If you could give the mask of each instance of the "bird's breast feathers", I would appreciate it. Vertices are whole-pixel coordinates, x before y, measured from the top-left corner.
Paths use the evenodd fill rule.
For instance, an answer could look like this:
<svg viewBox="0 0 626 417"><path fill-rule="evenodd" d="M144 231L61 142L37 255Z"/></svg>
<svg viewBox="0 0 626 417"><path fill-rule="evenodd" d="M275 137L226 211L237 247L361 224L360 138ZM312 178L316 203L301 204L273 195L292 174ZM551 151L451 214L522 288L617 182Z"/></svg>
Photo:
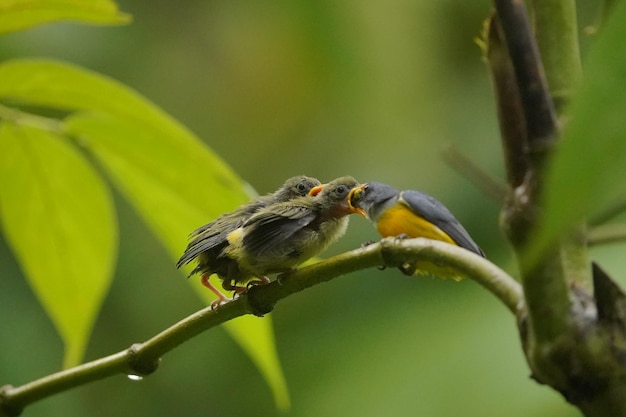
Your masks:
<svg viewBox="0 0 626 417"><path fill-rule="evenodd" d="M432 223L414 213L410 208L403 204L396 204L395 206L388 209L381 215L377 222L376 227L380 234L385 237L390 236L407 235L413 238L422 237L442 241L456 245L449 235Z"/></svg>

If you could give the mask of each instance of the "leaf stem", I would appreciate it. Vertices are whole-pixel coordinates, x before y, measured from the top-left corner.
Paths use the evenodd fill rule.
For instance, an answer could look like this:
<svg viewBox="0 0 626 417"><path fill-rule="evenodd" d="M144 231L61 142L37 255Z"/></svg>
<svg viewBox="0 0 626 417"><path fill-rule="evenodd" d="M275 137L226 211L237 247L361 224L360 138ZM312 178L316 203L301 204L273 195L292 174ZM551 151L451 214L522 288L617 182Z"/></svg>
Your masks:
<svg viewBox="0 0 626 417"><path fill-rule="evenodd" d="M0 119L7 120L19 125L25 125L43 130L61 134L63 134L62 121L52 118L37 115L0 104Z"/></svg>
<svg viewBox="0 0 626 417"><path fill-rule="evenodd" d="M251 288L248 293L213 310L208 307L189 316L146 341L119 352L39 379L17 387L6 385L0 388L0 416L18 416L27 405L57 393L120 373L141 376L149 375L157 369L161 356L202 332L234 318L247 314L263 315L272 310L276 302L292 294L348 273L381 265L395 267L407 262L422 260L448 265L481 285L497 297L512 312L518 317L523 306L523 297L520 285L502 270L487 260L461 248L441 242L419 238L403 240L392 238L386 238L377 243L339 255L290 273L280 275L277 280L269 284Z"/></svg>

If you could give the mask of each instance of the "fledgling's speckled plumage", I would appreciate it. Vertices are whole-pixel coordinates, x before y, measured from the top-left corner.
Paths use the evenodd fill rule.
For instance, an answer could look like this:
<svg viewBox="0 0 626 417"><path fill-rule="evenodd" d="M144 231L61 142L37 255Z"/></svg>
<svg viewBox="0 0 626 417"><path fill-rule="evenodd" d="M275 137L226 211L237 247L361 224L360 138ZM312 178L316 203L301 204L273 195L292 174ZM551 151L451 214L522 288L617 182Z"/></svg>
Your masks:
<svg viewBox="0 0 626 417"><path fill-rule="evenodd" d="M287 202L273 205L259 211L244 223L242 227L229 234L228 239L230 244L224 251L224 255L236 260L242 272L249 277L260 277L270 273L287 271L321 252L345 233L348 225L348 215L357 211L347 203L350 190L360 184L352 177L343 177L332 181L322 187L318 195L298 198Z"/></svg>
<svg viewBox="0 0 626 417"><path fill-rule="evenodd" d="M242 274L235 260L222 255L223 250L229 245L227 237L230 233L239 228L252 216L258 211L271 205L288 201L300 197L306 196L312 188L321 184L317 179L304 176L297 176L289 179L275 192L267 195L261 196L229 213L223 214L215 220L197 229L190 234L191 240L177 264L177 268L196 259L198 264L191 274L200 273L208 275L202 279L204 284L210 274L217 274L223 282L223 287L228 290L238 289L235 285L239 282L243 282L241 278Z"/></svg>

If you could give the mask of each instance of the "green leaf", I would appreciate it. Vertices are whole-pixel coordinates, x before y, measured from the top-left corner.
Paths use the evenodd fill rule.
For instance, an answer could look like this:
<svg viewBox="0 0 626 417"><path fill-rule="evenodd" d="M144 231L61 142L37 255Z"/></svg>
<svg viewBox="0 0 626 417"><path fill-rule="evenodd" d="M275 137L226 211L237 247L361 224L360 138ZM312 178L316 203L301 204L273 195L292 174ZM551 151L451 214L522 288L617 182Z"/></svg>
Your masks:
<svg viewBox="0 0 626 417"><path fill-rule="evenodd" d="M85 142L109 169L109 173L153 228L175 258L183 251L186 237L191 230L248 199L245 183L234 174L230 168L190 132L149 101L117 81L72 65L46 60L11 60L0 65L0 99L21 104L67 110L83 110L67 121L68 133L95 139ZM182 213L179 218L168 215L166 210L155 210L155 204L173 204L172 209Z"/></svg>
<svg viewBox="0 0 626 417"><path fill-rule="evenodd" d="M67 118L64 124L67 134L78 137L83 145L91 152L103 166L107 174L139 212L172 254L172 260L177 259L184 249L189 232L223 212L232 208L233 202L244 202L247 198L241 186L235 186L238 181L235 177L223 178L224 172L211 172L215 163L214 158L200 142L184 137L165 135L155 126L127 120L110 115L81 112Z"/></svg>
<svg viewBox="0 0 626 417"><path fill-rule="evenodd" d="M587 216L597 215L618 199L626 195L626 120L623 113L626 106L626 90L623 85L626 78L626 54L622 53L626 31L626 4L620 2L615 8L613 16L600 34L588 56L584 82L576 95L569 112L566 129L548 173L545 191L545 213L544 222L536 243L537 252L544 249L557 238L568 231Z"/></svg>
<svg viewBox="0 0 626 417"><path fill-rule="evenodd" d="M68 20L91 24L124 24L130 22L131 16L118 11L117 3L109 0L3 0L0 4L0 34L22 30L43 24L58 21Z"/></svg>
<svg viewBox="0 0 626 417"><path fill-rule="evenodd" d="M187 236L192 230L249 199L248 186L219 158L190 132L149 101L117 81L72 65L53 61L24 59L8 61L0 65L0 100L22 104L77 111L64 122L65 132L78 138L102 165L106 173L149 225L166 248L175 262L186 247ZM229 322L225 327L259 368L273 391L279 407L288 404L288 394L276 353L271 325L268 317L261 320L245 318ZM213 300L212 294L194 280L190 280L194 288L207 303Z"/></svg>
<svg viewBox="0 0 626 417"><path fill-rule="evenodd" d="M0 204L2 226L12 249L31 286L57 328L65 344L64 366L80 364L95 319L111 281L117 246L117 224L111 197L105 184L81 154L60 136L40 129L3 122L0 126Z"/></svg>
<svg viewBox="0 0 626 417"><path fill-rule="evenodd" d="M272 321L266 319L268 316L262 318L250 316L244 316L225 323L225 328L231 335L243 348L248 353L252 360L259 368L262 374L273 388L274 399L277 406L280 410L287 411L290 407L290 400L286 381L282 373L276 371L281 369L273 339L267 340L266 334L273 334ZM207 289L203 287L205 294ZM259 340L266 342L258 343Z"/></svg>
<svg viewBox="0 0 626 417"><path fill-rule="evenodd" d="M97 111L147 123L164 130L163 134L193 137L189 131L172 119L163 111L140 95L114 79L71 64L45 59L14 59L0 63L0 99L25 104L64 110L82 110Z"/></svg>
<svg viewBox="0 0 626 417"><path fill-rule="evenodd" d="M247 199L242 185L233 187L234 176L228 181L224 181L222 168L214 173L216 166L213 155L197 141L159 134L159 128L100 114L81 113L67 119L65 125L68 133L80 137L101 163L112 180L133 204L156 233L172 255L173 260L178 258L186 245L186 236L192 230ZM263 318L244 317L225 323L225 328L256 364L272 389L278 408L288 409L289 399L286 384L278 359L274 343L270 316ZM193 287L208 304L214 299L214 295L200 285L198 280L192 280Z"/></svg>

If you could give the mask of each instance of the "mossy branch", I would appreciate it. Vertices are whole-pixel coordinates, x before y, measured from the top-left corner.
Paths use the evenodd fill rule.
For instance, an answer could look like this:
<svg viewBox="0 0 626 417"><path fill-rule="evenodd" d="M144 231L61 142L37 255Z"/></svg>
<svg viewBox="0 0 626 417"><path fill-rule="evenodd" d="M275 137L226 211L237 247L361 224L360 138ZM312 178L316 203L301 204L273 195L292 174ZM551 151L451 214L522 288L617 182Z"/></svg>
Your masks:
<svg viewBox="0 0 626 417"><path fill-rule="evenodd" d="M253 287L244 295L213 310L208 307L189 316L143 343L135 344L122 351L42 378L17 387L6 385L0 389L0 416L18 416L27 405L63 391L94 381L118 374L145 376L156 370L162 356L179 345L205 331L234 318L247 314L263 315L269 312L279 300L310 287L349 273L377 266L395 267L405 263L420 260L448 266L480 284L497 297L516 317L524 306L521 286L502 270L490 262L466 250L440 242L420 238L403 240L392 238L386 238L377 243L344 253L296 271L282 275L275 281L267 285Z"/></svg>

